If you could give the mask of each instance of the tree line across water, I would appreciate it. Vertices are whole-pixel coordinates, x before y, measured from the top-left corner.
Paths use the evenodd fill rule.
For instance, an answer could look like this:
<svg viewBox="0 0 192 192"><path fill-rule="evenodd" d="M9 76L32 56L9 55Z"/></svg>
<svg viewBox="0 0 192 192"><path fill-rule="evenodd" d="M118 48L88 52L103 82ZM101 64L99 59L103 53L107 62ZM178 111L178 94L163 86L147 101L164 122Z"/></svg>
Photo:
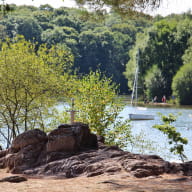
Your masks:
<svg viewBox="0 0 192 192"><path fill-rule="evenodd" d="M55 9L48 5L43 5L39 7L10 5L13 11L1 17L0 22L0 32L1 40L8 36L12 38L19 34L24 36L26 40L37 43L37 47L44 43L49 47L56 45L63 49L67 50L74 56L74 61L71 69L82 75L98 69L108 77L112 78L113 82L119 85L120 94L126 94L131 92L136 64L136 54L139 50L140 54L139 65L139 77L140 91L142 95L150 100L155 96L161 98L164 94L170 99L173 95L180 104L192 104L191 83L191 32L192 28L191 19L192 16L190 12L179 15L172 15L165 17L158 16L151 18L147 15L141 15L129 17L122 17L114 12L103 15L99 19L95 12L89 12L84 9L68 8L63 7Z"/></svg>

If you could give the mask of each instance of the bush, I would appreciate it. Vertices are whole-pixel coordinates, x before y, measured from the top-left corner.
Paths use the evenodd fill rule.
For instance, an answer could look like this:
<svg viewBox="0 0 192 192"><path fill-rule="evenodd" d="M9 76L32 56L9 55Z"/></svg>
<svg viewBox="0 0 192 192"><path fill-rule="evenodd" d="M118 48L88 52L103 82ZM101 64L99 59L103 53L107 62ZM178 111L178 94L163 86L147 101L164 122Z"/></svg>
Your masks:
<svg viewBox="0 0 192 192"><path fill-rule="evenodd" d="M177 98L179 103L185 105L191 105L192 103L192 63L188 63L188 64L183 65L177 73L173 79L172 86L173 93L176 97Z"/></svg>

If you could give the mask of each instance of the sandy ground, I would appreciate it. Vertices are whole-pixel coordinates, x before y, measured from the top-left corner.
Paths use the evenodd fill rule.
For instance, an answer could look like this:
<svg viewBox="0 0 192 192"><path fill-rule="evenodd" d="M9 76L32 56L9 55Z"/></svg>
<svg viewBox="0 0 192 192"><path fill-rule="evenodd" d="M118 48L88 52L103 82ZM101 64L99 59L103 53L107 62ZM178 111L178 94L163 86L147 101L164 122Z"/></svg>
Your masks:
<svg viewBox="0 0 192 192"><path fill-rule="evenodd" d="M139 179L134 178L128 175L129 174L124 172L119 174L113 175L102 175L94 177L81 177L70 179L57 179L52 177L46 178L28 178L28 181L18 183L0 182L0 192L192 192L192 178L190 177L187 178L179 176L173 175L163 175L159 177L151 177L147 178ZM12 174L8 173L4 170L0 169L0 179L5 177L12 176Z"/></svg>

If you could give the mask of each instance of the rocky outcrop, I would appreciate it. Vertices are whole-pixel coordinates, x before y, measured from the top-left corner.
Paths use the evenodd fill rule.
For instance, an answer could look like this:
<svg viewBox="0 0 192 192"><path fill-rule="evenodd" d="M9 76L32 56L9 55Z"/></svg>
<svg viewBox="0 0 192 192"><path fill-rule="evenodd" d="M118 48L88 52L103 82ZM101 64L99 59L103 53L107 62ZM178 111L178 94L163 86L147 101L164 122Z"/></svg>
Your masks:
<svg viewBox="0 0 192 192"><path fill-rule="evenodd" d="M33 176L39 176L41 175L63 177L68 178L82 176L90 177L102 174L114 174L118 172L125 171L131 175L139 178L160 175L164 173L178 173L182 175L192 176L192 162L189 162L181 164L168 162L155 155L145 155L133 154L122 150L116 146L108 146L104 145L104 138L90 133L89 127L85 124L81 123L76 123L71 125L65 124L60 125L59 127L51 132L47 135L42 131L36 129L25 132L15 138L9 150L0 152L0 168L8 168L9 171L13 173L20 173Z"/></svg>

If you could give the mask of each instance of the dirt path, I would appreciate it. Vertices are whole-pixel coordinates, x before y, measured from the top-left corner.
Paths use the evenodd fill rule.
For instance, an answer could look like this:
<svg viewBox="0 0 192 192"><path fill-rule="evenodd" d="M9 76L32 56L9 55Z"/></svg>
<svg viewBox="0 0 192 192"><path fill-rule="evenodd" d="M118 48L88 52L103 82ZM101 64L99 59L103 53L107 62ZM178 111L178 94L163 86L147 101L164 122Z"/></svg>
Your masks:
<svg viewBox="0 0 192 192"><path fill-rule="evenodd" d="M102 175L94 177L81 177L70 179L43 178L28 178L28 181L19 183L14 183L4 182L0 183L0 191L3 192L192 192L192 177L187 177L189 178L173 175L163 175L159 177L151 177L142 179L138 179L131 177L126 173L120 173L122 174L110 175ZM0 179L7 177L13 175L5 172L6 170L0 170Z"/></svg>

